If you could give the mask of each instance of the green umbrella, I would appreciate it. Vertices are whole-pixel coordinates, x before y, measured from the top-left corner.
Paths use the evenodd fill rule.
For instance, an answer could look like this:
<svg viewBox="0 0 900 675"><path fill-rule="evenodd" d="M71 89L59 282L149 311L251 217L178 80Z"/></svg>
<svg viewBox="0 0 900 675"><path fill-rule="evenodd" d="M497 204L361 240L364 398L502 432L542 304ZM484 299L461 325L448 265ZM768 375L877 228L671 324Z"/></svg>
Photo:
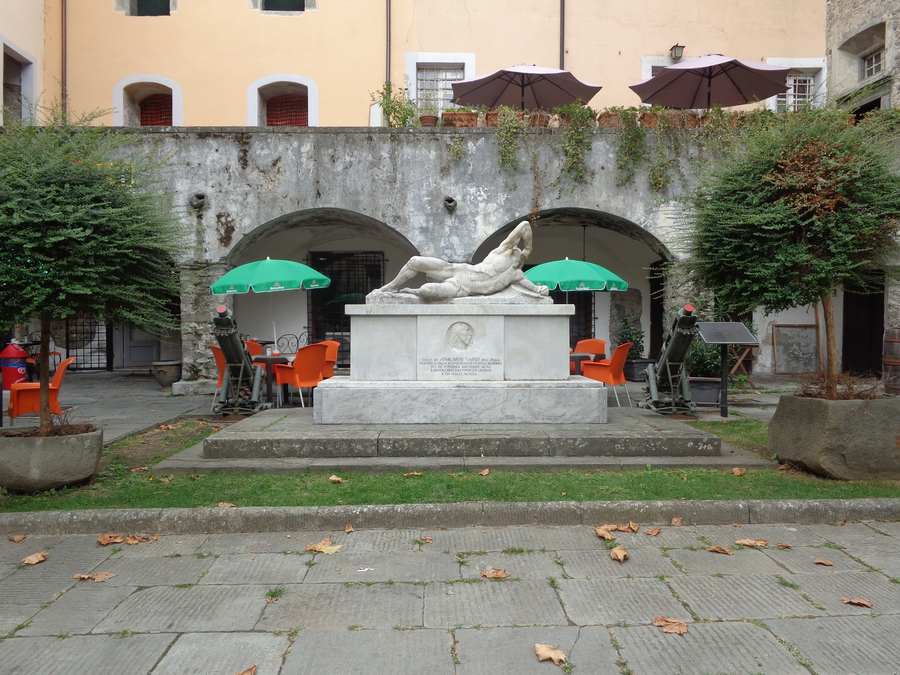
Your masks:
<svg viewBox="0 0 900 675"><path fill-rule="evenodd" d="M293 261L272 259L268 258L248 263L232 269L211 285L211 292L215 295L271 292L290 290L324 288L329 286L331 282L329 278L306 265Z"/></svg>
<svg viewBox="0 0 900 675"><path fill-rule="evenodd" d="M601 266L590 262L579 260L571 260L567 258L536 265L525 272L525 276L534 284L547 286L551 290L558 288L564 291L624 291L628 289L628 283L616 274Z"/></svg>

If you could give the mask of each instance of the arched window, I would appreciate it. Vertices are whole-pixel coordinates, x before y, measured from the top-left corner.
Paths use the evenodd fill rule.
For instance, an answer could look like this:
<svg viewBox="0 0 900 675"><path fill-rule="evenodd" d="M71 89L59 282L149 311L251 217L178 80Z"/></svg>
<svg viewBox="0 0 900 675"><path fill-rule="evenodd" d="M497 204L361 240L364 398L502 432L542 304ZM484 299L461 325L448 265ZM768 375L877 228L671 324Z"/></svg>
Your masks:
<svg viewBox="0 0 900 675"><path fill-rule="evenodd" d="M305 127L309 125L308 105L308 91L305 85L288 82L277 82L259 88L260 106L260 126L301 126Z"/></svg>
<svg viewBox="0 0 900 675"><path fill-rule="evenodd" d="M136 76L120 81L116 86L113 97L114 107L114 125L136 127L153 126L181 126L183 122L183 103L180 89L176 83L167 78L152 76Z"/></svg>
<svg viewBox="0 0 900 675"><path fill-rule="evenodd" d="M172 126L172 94L158 93L156 94L151 94L142 99L139 104L140 114L140 126Z"/></svg>

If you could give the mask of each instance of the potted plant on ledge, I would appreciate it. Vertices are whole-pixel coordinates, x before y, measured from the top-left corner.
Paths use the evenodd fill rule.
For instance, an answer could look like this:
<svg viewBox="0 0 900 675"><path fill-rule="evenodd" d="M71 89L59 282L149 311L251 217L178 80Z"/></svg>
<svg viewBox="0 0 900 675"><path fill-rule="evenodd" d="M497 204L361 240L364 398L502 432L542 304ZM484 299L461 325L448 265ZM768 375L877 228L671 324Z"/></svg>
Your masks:
<svg viewBox="0 0 900 675"><path fill-rule="evenodd" d="M70 123L56 110L46 113L39 127L8 122L0 138L0 287L8 290L0 295L0 315L6 322L27 322L36 317L40 323L41 344L38 357L39 385L39 425L35 428L18 427L0 432L0 487L16 491L38 491L84 480L96 473L102 448L102 430L86 424L69 424L65 414L55 420L51 415L49 369L51 322L84 313L109 321L122 321L160 334L175 326L171 308L178 286L173 254L177 249L176 226L169 207L152 181L156 173L149 164L135 158L140 148L124 149L130 135L93 125L99 115L93 114Z"/></svg>
<svg viewBox="0 0 900 675"><path fill-rule="evenodd" d="M879 268L890 267L898 258L898 220L900 216L900 179L892 169L899 134L895 111L873 113L851 126L845 110L812 110L769 117L764 123L740 126L738 140L708 175L702 177L692 200L690 215L694 229L689 269L697 286L712 291L718 313L739 314L760 306L767 314L801 306L822 307L826 338L826 372L820 386L782 397L769 427L769 449L779 457L821 475L846 479L880 478L900 480L900 398L876 394L861 398L853 387L839 385L834 292L844 284L874 290Z"/></svg>

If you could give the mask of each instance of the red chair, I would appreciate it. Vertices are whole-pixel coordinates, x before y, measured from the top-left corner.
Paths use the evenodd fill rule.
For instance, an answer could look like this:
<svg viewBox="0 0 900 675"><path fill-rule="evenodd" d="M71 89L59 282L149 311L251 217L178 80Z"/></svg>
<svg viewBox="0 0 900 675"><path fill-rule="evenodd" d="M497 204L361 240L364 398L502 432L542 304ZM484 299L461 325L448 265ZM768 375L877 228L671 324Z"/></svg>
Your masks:
<svg viewBox="0 0 900 675"><path fill-rule="evenodd" d="M301 407L305 407L302 388L308 388L312 391L323 379L323 374L326 364L326 354L328 347L320 342L300 348L297 353L292 365L274 364L274 370L276 382L279 387L279 395L282 386L287 385L296 387L300 391Z"/></svg>
<svg viewBox="0 0 900 675"><path fill-rule="evenodd" d="M584 339L577 342L572 352L590 354L595 358L599 355L605 355L606 351L606 341L602 339L593 338L591 339ZM570 361L570 374L575 374L577 371L576 365L574 361Z"/></svg>
<svg viewBox="0 0 900 675"><path fill-rule="evenodd" d="M599 361L586 361L581 364L582 374L586 377L600 381L612 387L618 405L621 406L616 388L620 385L625 385L625 392L630 406L632 405L624 374L624 365L629 351L634 344L631 342L626 342L617 346L611 358Z"/></svg>
<svg viewBox="0 0 900 675"><path fill-rule="evenodd" d="M214 410L215 406L223 385L227 365L223 350L217 345L211 345L211 350L213 354L217 372L217 377L216 388L213 397L210 410Z"/></svg>
<svg viewBox="0 0 900 675"><path fill-rule="evenodd" d="M340 342L335 340L324 340L318 343L326 346L325 367L323 371L323 379L327 379L333 377L340 346Z"/></svg>
<svg viewBox="0 0 900 675"><path fill-rule="evenodd" d="M17 417L29 413L38 413L40 409L40 383L34 382L19 382L11 385L10 392L9 408L8 412L11 422ZM58 398L62 382L68 367L75 361L75 357L69 357L61 362L49 384L49 405L51 413L57 415L63 414Z"/></svg>

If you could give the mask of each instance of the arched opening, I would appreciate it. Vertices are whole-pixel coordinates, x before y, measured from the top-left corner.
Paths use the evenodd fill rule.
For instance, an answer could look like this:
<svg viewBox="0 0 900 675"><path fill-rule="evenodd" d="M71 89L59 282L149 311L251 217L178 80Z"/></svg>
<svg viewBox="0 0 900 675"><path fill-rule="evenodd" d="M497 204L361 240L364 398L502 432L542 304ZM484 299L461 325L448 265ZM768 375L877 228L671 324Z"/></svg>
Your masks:
<svg viewBox="0 0 900 675"><path fill-rule="evenodd" d="M259 126L308 126L308 88L304 85L291 82L275 82L259 88Z"/></svg>
<svg viewBox="0 0 900 675"><path fill-rule="evenodd" d="M291 291L261 295L239 295L234 297L235 316L242 333L272 339L274 320L277 336L296 336L310 342L326 339L337 339L342 343L338 366L349 367L350 349L350 323L344 311L344 305L364 303L366 294L395 276L403 264L418 251L405 237L384 223L359 213L337 209L311 209L287 214L260 226L240 240L227 257L228 265L235 266L268 257L304 262L332 279L331 287L306 291Z"/></svg>
<svg viewBox="0 0 900 675"><path fill-rule="evenodd" d="M183 124L183 109L181 93L177 85L170 80L153 76L136 76L119 82L115 88L113 97L114 107L114 124L118 126L139 127L168 126L178 126Z"/></svg>
<svg viewBox="0 0 900 675"><path fill-rule="evenodd" d="M586 209L564 208L542 211L532 223L534 230L534 249L525 267L568 257L593 262L613 271L628 282L629 290L625 292L573 292L568 294L568 302L575 305L576 313L570 324L570 339L573 345L579 339L594 337L606 340L609 347L618 344L620 335L628 324L639 325L644 337L644 356L655 357L661 346L663 331L664 264L673 258L666 246L650 233L634 223L608 213ZM521 219L517 219L503 227L485 240L472 257L473 263L482 260ZM553 292L555 302L566 302L565 293Z"/></svg>

